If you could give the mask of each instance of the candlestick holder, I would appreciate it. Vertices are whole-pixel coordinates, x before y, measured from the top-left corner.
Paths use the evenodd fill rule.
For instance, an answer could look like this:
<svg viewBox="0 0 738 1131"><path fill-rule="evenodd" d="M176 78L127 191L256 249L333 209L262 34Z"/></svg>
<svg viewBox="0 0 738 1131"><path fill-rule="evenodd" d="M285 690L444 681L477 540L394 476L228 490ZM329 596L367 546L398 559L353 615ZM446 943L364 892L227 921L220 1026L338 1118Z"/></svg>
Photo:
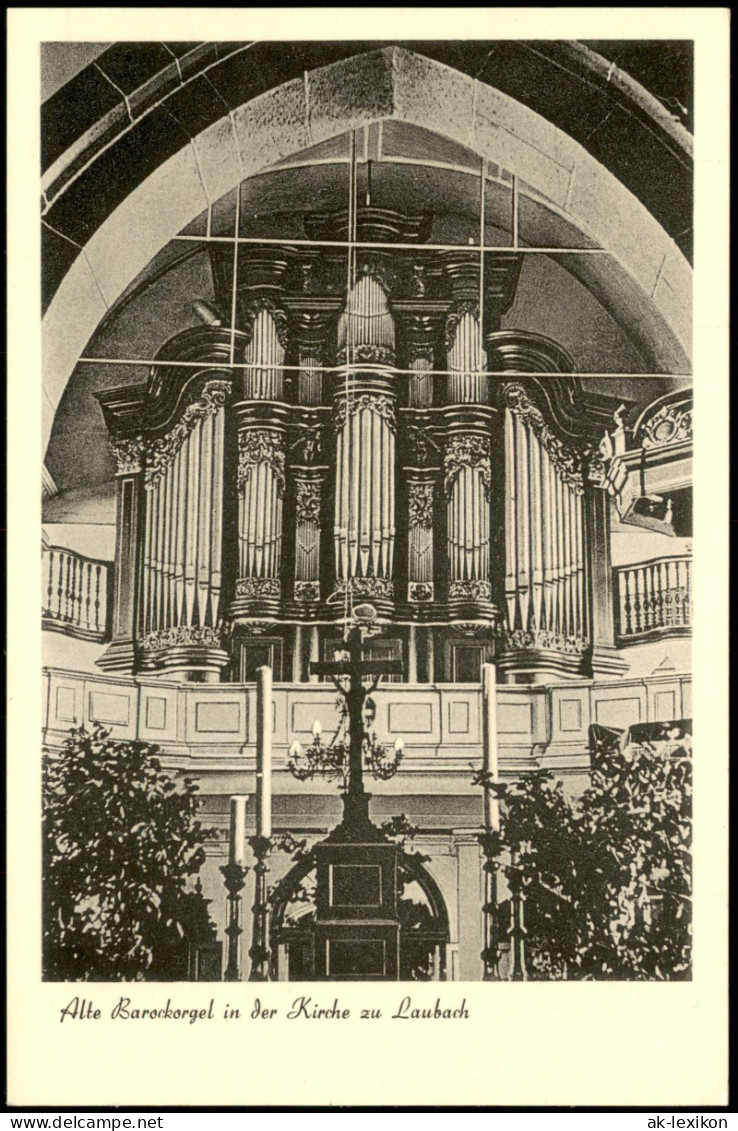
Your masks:
<svg viewBox="0 0 738 1131"><path fill-rule="evenodd" d="M270 981L270 952L268 934L268 905L266 876L268 871L267 858L272 847L272 839L258 834L248 839L254 854L256 862L254 866L255 884L255 896L253 910L252 944L249 953L251 961L250 981Z"/></svg>
<svg viewBox="0 0 738 1131"><path fill-rule="evenodd" d="M499 968L500 952L498 898L497 879L498 865L497 861L500 839L498 832L487 831L477 836L484 855L485 899L482 909L484 918L484 947L481 954L484 965L483 980L500 980Z"/></svg>
<svg viewBox="0 0 738 1131"><path fill-rule="evenodd" d="M228 895L228 924L224 932L228 938L227 955L227 963L224 977L225 981L240 981L239 956L239 939L243 932L240 922L241 891L245 885L245 878L249 869L232 860L228 864L220 867Z"/></svg>
<svg viewBox="0 0 738 1131"><path fill-rule="evenodd" d="M527 929L525 925L525 914L526 888L529 882L524 875L522 866L518 862L517 854L514 854L507 872L510 891L511 913L511 923L509 932L511 941L510 955L511 959L510 976L511 981L527 981L526 946Z"/></svg>

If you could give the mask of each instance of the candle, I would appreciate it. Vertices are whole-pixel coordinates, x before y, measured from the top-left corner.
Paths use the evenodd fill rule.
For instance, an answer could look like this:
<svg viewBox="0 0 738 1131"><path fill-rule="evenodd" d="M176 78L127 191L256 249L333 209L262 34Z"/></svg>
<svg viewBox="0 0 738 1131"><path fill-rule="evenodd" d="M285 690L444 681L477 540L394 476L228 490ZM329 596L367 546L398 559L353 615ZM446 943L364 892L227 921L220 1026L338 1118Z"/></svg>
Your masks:
<svg viewBox="0 0 738 1131"><path fill-rule="evenodd" d="M494 664L487 663L482 665L483 715L483 768L489 775L488 780L499 782L496 706L496 669ZM500 826L499 802L490 790L484 789L484 822L486 831L498 831Z"/></svg>
<svg viewBox="0 0 738 1131"><path fill-rule="evenodd" d="M248 800L248 795L237 795L230 798L230 825L229 862L243 866L245 862L246 807Z"/></svg>
<svg viewBox="0 0 738 1131"><path fill-rule="evenodd" d="M262 666L257 671L257 749L256 786L256 828L257 836L270 838L272 829L271 798L271 778L273 715L272 688L272 670L267 666Z"/></svg>

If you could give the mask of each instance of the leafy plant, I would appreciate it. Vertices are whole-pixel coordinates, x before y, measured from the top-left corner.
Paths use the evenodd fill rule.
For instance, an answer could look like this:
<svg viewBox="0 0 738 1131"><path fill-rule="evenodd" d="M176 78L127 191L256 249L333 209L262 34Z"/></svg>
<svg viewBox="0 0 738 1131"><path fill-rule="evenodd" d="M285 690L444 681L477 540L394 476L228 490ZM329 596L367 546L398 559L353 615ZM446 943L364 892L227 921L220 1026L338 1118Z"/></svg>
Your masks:
<svg viewBox="0 0 738 1131"><path fill-rule="evenodd" d="M616 739L604 737L596 742L590 786L578 800L570 799L547 771L530 772L512 786L492 782L484 772L475 773L474 782L494 792L501 802L501 829L486 838L485 848L508 878L519 882L524 892L528 976L535 978L677 980L691 977L691 763L689 741L685 736L678 745L642 744L621 751Z"/></svg>
<svg viewBox="0 0 738 1131"><path fill-rule="evenodd" d="M91 732L75 728L59 753L43 756L43 973L49 980L167 980L180 975L188 941L209 941L212 935L206 902L199 890L187 891L187 880L198 873L206 857L201 843L208 834L195 818L198 807L197 785L186 777L180 787L160 766L157 747L138 742L112 740L105 729L96 724Z"/></svg>

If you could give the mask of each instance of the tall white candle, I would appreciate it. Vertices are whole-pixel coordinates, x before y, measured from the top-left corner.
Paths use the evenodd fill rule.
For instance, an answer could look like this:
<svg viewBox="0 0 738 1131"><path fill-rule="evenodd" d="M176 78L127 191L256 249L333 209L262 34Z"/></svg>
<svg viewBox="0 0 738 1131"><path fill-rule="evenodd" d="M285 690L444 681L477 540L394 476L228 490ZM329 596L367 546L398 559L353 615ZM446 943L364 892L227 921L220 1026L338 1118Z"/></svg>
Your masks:
<svg viewBox="0 0 738 1131"><path fill-rule="evenodd" d="M273 715L272 684L272 670L267 666L262 666L257 671L257 749L256 786L256 831L258 836L270 838L272 830L271 793Z"/></svg>
<svg viewBox="0 0 738 1131"><path fill-rule="evenodd" d="M229 861L243 866L245 862L246 828L246 808L248 800L248 795L237 795L230 798L230 826Z"/></svg>
<svg viewBox="0 0 738 1131"><path fill-rule="evenodd" d="M482 664L483 720L483 768L489 775L489 780L495 782L499 781L496 705L496 669L493 663ZM499 802L490 790L484 789L484 822L486 831L498 831L500 826Z"/></svg>

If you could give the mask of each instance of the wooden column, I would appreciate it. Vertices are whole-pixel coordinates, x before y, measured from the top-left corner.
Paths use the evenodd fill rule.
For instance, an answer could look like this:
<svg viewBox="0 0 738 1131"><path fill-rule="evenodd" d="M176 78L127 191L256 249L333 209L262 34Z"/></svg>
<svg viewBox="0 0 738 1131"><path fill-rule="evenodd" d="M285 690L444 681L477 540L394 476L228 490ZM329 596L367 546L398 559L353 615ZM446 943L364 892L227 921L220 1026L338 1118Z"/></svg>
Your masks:
<svg viewBox="0 0 738 1131"><path fill-rule="evenodd" d="M586 583L587 617L592 648L592 674L623 674L629 666L615 646L614 617L614 603L615 597L613 585L610 543L610 498L606 491L585 478L584 511L584 523L586 542Z"/></svg>
<svg viewBox="0 0 738 1131"><path fill-rule="evenodd" d="M303 633L301 624L294 624L292 632L292 679L293 683L299 683L303 681L303 659L302 655L303 643Z"/></svg>
<svg viewBox="0 0 738 1131"><path fill-rule="evenodd" d="M414 408L426 408L433 404L433 393L434 377L431 371L434 367L434 350L433 345L436 329L431 318L418 316L407 320L406 328L407 342L407 367L413 371L408 377L408 405Z"/></svg>
<svg viewBox="0 0 738 1131"><path fill-rule="evenodd" d="M295 505L295 536L294 595L296 603L309 606L318 604L320 598L321 515L321 502L323 481L325 473L323 469L293 466L292 471Z"/></svg>
<svg viewBox="0 0 738 1131"><path fill-rule="evenodd" d="M410 625L408 632L407 678L406 682L410 684L414 684L418 682L417 664L417 630L415 625Z"/></svg>
<svg viewBox="0 0 738 1131"><path fill-rule="evenodd" d="M323 395L324 376L322 369L329 316L324 310L309 308L294 311L290 325L291 335L296 344L298 363L300 367L298 375L298 400L300 405L316 407L322 403ZM310 275L306 275L305 283L310 283ZM311 263L302 265L312 270ZM311 301L306 297L306 304Z"/></svg>
<svg viewBox="0 0 738 1131"><path fill-rule="evenodd" d="M408 510L408 601L414 604L426 604L434 599L433 519L435 483L437 469L406 469Z"/></svg>
<svg viewBox="0 0 738 1131"><path fill-rule="evenodd" d="M141 492L142 444L135 440L119 440L110 442L116 461L116 533L112 628L112 639L109 647L96 663L105 670L132 672L134 665L134 648L137 632L141 539Z"/></svg>
<svg viewBox="0 0 738 1131"><path fill-rule="evenodd" d="M317 625L313 625L308 626L309 640L309 658L308 669L309 673L308 682L315 683L319 683L319 676L313 672L312 665L320 661L319 646L319 633Z"/></svg>

